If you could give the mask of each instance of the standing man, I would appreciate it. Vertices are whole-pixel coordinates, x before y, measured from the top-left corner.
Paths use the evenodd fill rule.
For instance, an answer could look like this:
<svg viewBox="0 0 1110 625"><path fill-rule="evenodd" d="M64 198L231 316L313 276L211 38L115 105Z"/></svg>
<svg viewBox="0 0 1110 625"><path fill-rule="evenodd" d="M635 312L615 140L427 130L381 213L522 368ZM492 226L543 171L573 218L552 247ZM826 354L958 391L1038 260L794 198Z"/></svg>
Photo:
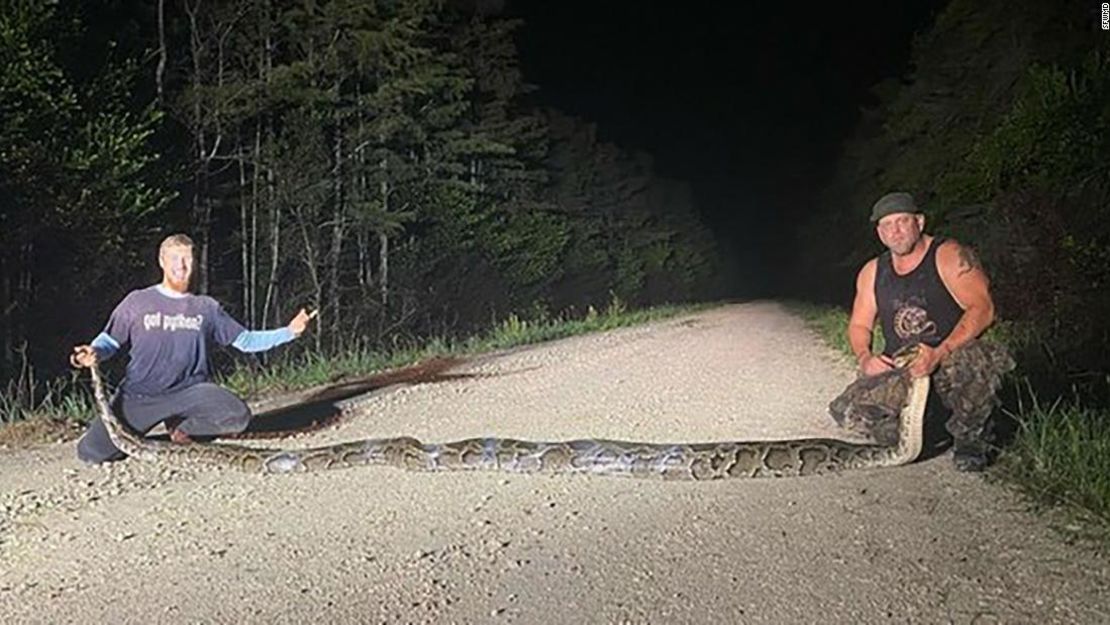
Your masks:
<svg viewBox="0 0 1110 625"><path fill-rule="evenodd" d="M925 218L909 193L897 192L884 195L873 206L870 219L887 251L866 263L857 276L855 297L847 332L849 342L863 375L872 376L893 369L892 354L905 345L920 344L920 353L908 369L913 378L935 374L936 392L952 413L945 426L953 437L954 463L959 471L981 471L989 463L983 433L989 415L998 402L995 396L1002 374L1014 366L1004 348L976 340L994 321L994 306L989 290L989 281L973 251L955 241L924 234ZM886 343L881 354L872 353L872 331L877 317Z"/></svg>
<svg viewBox="0 0 1110 625"><path fill-rule="evenodd" d="M213 342L245 352L262 352L292 340L302 334L315 314L300 310L287 327L268 331L249 331L228 315L214 298L188 293L194 260L192 239L182 233L163 239L159 249L159 265L163 272L162 283L130 292L115 308L104 330L90 344L75 347L70 359L74 367L88 367L128 346L131 358L112 408L133 428L143 434L164 421L173 442L186 443L193 437L209 437L244 431L251 417L249 407L230 391L210 382L209 348ZM78 443L76 452L82 461L95 464L125 456L111 441L103 422L98 416Z"/></svg>

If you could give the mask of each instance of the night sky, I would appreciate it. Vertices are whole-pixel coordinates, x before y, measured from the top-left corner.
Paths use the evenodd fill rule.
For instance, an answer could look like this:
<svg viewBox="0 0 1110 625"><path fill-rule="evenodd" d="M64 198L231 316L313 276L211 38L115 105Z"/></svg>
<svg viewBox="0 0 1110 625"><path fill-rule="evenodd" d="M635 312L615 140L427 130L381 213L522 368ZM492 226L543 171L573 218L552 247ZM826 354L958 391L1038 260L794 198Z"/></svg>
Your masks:
<svg viewBox="0 0 1110 625"><path fill-rule="evenodd" d="M682 2L653 3L622 0L508 0L504 14L526 20L517 38L526 81L540 87L534 100L598 124L601 139L654 155L658 174L690 182L700 211L730 258L742 266L774 265L773 259L789 250L791 225L831 167L841 142L850 134L859 108L869 103L868 89L882 79L906 74L913 35L928 24L942 2L921 0L831 3L807 10L792 3ZM764 290L773 282L773 267L761 267L758 273L768 276Z"/></svg>

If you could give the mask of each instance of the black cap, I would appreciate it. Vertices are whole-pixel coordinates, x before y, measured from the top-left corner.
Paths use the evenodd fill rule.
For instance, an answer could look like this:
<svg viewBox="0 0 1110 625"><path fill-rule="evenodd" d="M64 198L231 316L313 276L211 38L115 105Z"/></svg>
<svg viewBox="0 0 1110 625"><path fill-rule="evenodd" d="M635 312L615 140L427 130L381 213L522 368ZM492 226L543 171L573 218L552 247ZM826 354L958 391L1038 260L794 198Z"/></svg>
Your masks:
<svg viewBox="0 0 1110 625"><path fill-rule="evenodd" d="M873 205L870 218L870 222L876 222L887 215L898 213L921 213L911 194L904 192L892 192L883 196Z"/></svg>

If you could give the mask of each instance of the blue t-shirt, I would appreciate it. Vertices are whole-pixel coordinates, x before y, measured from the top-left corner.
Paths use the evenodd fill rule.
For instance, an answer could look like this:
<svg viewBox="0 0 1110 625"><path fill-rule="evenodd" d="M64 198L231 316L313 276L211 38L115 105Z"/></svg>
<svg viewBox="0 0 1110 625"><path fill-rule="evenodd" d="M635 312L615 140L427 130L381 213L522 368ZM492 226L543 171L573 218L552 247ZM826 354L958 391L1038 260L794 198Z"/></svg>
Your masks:
<svg viewBox="0 0 1110 625"><path fill-rule="evenodd" d="M216 300L208 296L188 294L181 297L166 296L156 285L130 292L114 310L104 331L120 346L130 344L130 359L121 391L130 396L158 395L210 380L208 349L211 340L222 346L230 345L245 331L244 327L227 314Z"/></svg>

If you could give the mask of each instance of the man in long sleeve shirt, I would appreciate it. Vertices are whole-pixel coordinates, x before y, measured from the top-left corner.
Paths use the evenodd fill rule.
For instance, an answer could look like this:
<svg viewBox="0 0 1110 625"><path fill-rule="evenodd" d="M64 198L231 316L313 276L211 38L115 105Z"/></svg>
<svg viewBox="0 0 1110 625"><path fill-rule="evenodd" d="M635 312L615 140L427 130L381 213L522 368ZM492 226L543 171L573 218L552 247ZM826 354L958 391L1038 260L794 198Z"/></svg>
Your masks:
<svg viewBox="0 0 1110 625"><path fill-rule="evenodd" d="M251 416L248 406L234 394L210 381L209 348L212 343L248 352L264 351L296 339L315 315L302 309L286 327L267 331L249 331L227 314L215 299L188 292L193 270L193 242L181 234L168 237L160 245L159 262L163 275L162 283L130 292L115 308L104 330L89 344L75 347L70 360L74 366L87 367L126 348L132 357L112 408L132 427L143 434L164 421L174 442L188 442L193 437L209 437L245 430ZM77 445L79 459L93 464L121 458L125 455L113 445L101 420L97 417Z"/></svg>

